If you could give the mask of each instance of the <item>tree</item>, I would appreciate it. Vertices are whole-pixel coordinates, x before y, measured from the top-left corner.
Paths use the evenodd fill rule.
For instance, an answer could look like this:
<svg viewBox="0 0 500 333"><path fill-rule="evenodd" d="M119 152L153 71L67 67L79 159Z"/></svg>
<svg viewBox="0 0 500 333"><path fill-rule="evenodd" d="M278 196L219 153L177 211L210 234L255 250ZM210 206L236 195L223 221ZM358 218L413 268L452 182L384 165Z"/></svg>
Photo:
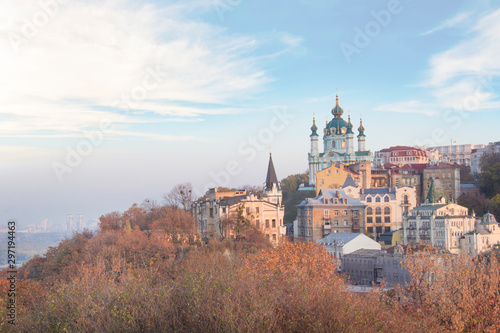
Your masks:
<svg viewBox="0 0 500 333"><path fill-rule="evenodd" d="M172 208L181 208L185 211L189 211L193 202L195 201L195 197L193 191L191 183L182 183L184 184L179 184L174 187L169 193L165 193L163 196L164 202L165 200L166 205Z"/></svg>
<svg viewBox="0 0 500 333"><path fill-rule="evenodd" d="M122 220L122 215L119 211L116 211L103 215L99 218L99 227L101 231L112 230L119 230L121 229L123 225Z"/></svg>
<svg viewBox="0 0 500 333"><path fill-rule="evenodd" d="M485 194L489 199L500 193L500 153L490 153L482 156L481 161L481 172L479 178L481 192Z"/></svg>
<svg viewBox="0 0 500 333"><path fill-rule="evenodd" d="M220 224L221 234L224 238L228 237L231 232L234 232L237 237L241 234L240 233L251 228L251 221L252 217L245 214L245 208L243 204L239 204L237 207L235 212L230 212L227 218L221 219Z"/></svg>
<svg viewBox="0 0 500 333"><path fill-rule="evenodd" d="M262 186L255 186L247 184L240 187L242 190L246 190L248 195L253 194L257 196L262 194L263 193L263 189Z"/></svg>
<svg viewBox="0 0 500 333"><path fill-rule="evenodd" d="M479 216L486 214L490 209L490 200L482 194L472 192L468 194L462 195L458 198L457 203L469 209L469 213L472 213L472 209Z"/></svg>
<svg viewBox="0 0 500 333"><path fill-rule="evenodd" d="M305 172L300 174L296 174L290 175L285 178L281 180L281 187L283 195L283 199L286 199L289 195L298 190L300 184L308 184L309 180L309 172L307 171Z"/></svg>
<svg viewBox="0 0 500 333"><path fill-rule="evenodd" d="M471 171L469 166L462 165L458 165L460 172L460 180L462 184L471 184L476 182L476 181Z"/></svg>

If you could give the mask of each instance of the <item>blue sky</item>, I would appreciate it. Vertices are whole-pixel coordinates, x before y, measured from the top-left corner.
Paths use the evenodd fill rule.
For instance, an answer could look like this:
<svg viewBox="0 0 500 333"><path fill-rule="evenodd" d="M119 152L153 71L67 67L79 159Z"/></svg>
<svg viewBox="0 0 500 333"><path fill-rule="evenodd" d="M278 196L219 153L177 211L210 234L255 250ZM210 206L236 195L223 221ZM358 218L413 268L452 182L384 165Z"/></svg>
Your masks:
<svg viewBox="0 0 500 333"><path fill-rule="evenodd" d="M269 154L271 150L279 178L306 170L310 128L314 114L321 131L339 93L341 106L351 114L356 129L362 115L369 149L373 151L395 145L448 145L452 139L458 144L498 142L500 50L500 3L496 1L323 1L301 0L276 1L220 0L177 1L105 1L44 0L3 3L0 13L0 214L4 220L15 218L22 224L39 223L44 217L61 224L67 214L84 214L85 219L98 218L102 213L124 209L147 198L158 200L176 184L190 181L200 194L213 184L233 186L263 184Z"/></svg>

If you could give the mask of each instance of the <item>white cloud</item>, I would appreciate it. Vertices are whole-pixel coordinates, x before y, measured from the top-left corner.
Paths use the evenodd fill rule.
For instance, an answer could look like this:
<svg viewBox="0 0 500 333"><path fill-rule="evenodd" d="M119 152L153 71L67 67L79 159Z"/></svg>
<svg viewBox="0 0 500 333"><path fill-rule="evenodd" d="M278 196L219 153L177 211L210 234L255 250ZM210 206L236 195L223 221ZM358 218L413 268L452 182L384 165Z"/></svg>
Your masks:
<svg viewBox="0 0 500 333"><path fill-rule="evenodd" d="M419 101L415 100L410 100L412 101L407 101L403 102L387 104L379 106L373 109L376 111L387 112L404 113L408 113L429 115L433 115L436 111L434 107L428 104L425 104Z"/></svg>
<svg viewBox="0 0 500 333"><path fill-rule="evenodd" d="M500 42L500 9L478 19L465 39L446 51L432 56L430 60L430 67L427 73L427 80L419 86L426 89L429 96L424 103L414 101L392 104L387 110L395 112L410 112L432 103L434 112L441 111L446 109L465 110L471 112L496 109L500 108L500 103L497 99L499 94L498 85L495 81L500 74ZM382 106L375 109L380 110L388 106ZM458 18L453 22L459 22Z"/></svg>
<svg viewBox="0 0 500 333"><path fill-rule="evenodd" d="M163 7L114 0L81 2L73 1L53 8L54 13L44 25L35 19L45 16L38 0L3 3L0 19L0 119L6 120L0 127L4 136L75 136L94 126L104 118L129 125L151 121L180 121L183 117L242 112L236 107L222 107L238 99L242 101L253 93L262 89L271 79L259 63L262 41L252 36L232 35L222 28L190 19L189 14L201 10L212 10L213 2L206 0L173 4ZM276 38L284 49L299 46L301 39L287 34ZM125 108L131 109L125 116L118 114ZM132 135L132 130L121 132Z"/></svg>
<svg viewBox="0 0 500 333"><path fill-rule="evenodd" d="M433 34L434 32L442 30L447 28L451 28L457 26L462 23L468 19L469 19L472 14L471 12L463 12L465 13L460 13L457 15L445 21L440 25L423 33L422 35L426 35Z"/></svg>

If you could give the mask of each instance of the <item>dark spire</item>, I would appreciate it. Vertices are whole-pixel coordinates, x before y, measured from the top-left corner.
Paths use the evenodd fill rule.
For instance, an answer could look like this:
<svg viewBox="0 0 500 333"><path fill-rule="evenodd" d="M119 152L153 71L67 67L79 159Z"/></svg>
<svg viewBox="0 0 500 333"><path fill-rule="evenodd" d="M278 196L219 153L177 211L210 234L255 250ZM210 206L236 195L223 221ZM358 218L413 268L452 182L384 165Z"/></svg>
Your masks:
<svg viewBox="0 0 500 333"><path fill-rule="evenodd" d="M274 182L276 185L278 189L279 187L279 185L275 170L272 159L271 152L270 155L268 168L265 186L265 189L271 190L273 186Z"/></svg>
<svg viewBox="0 0 500 333"><path fill-rule="evenodd" d="M430 187L428 193L426 200L429 203L435 203L434 183L434 177L431 181Z"/></svg>

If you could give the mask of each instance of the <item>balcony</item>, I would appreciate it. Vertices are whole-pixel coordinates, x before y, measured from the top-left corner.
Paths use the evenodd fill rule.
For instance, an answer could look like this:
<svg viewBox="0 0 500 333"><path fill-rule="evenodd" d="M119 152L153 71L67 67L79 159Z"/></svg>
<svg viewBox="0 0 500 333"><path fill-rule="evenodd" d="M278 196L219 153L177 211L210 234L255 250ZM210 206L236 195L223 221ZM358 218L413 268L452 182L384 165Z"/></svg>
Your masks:
<svg viewBox="0 0 500 333"><path fill-rule="evenodd" d="M329 225L326 224L322 227L324 227L324 230L331 230L331 225L327 224Z"/></svg>
<svg viewBox="0 0 500 333"><path fill-rule="evenodd" d="M416 226L414 225L409 225L408 228L410 230L416 230Z"/></svg>

